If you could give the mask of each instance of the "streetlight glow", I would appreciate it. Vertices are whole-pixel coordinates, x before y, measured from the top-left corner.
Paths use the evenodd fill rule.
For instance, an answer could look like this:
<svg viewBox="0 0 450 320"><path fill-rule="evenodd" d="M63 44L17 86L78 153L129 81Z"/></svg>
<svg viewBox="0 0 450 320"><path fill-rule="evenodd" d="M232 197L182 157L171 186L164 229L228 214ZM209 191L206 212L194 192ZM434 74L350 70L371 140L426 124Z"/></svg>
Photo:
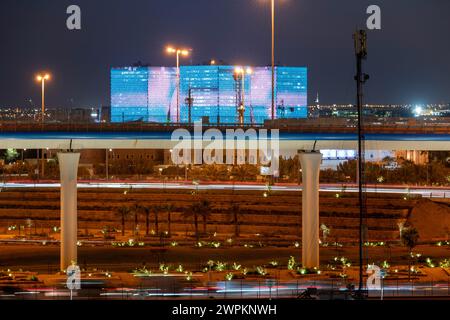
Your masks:
<svg viewBox="0 0 450 320"><path fill-rule="evenodd" d="M168 52L166 53L174 53L177 51L172 47L167 47L166 51Z"/></svg>
<svg viewBox="0 0 450 320"><path fill-rule="evenodd" d="M41 121L44 121L45 105L45 82L49 80L50 80L50 74L46 73L44 74L39 74L36 76L36 80L41 83L41 95L42 99L41 114Z"/></svg>
<svg viewBox="0 0 450 320"><path fill-rule="evenodd" d="M235 67L235 70L234 70L236 74L241 75L247 74L248 75L252 74L253 72L252 68L248 67L247 68L239 67Z"/></svg>
<svg viewBox="0 0 450 320"><path fill-rule="evenodd" d="M36 76L36 80L39 82L44 81L42 80L48 81L46 80L50 80L50 75L48 74L43 75L39 74Z"/></svg>

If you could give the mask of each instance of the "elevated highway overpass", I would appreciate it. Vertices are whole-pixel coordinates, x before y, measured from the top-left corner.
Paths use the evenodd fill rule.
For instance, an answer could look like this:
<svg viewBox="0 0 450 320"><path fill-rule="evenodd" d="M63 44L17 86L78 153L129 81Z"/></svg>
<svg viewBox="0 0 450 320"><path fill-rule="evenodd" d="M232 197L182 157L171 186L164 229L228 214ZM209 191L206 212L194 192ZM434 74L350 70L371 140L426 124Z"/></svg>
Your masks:
<svg viewBox="0 0 450 320"><path fill-rule="evenodd" d="M31 124L1 123L0 128L0 149L12 148L27 149L69 149L71 144L73 149L172 149L178 142L171 139L173 132L177 129L184 129L192 133L192 139L195 140L193 127L184 125L137 123L109 124L84 124L62 123ZM249 129L268 129L270 139L270 130L279 129L279 136L280 150L305 150L312 149L316 141L316 150L325 149L357 149L357 138L356 129L353 123L339 124L301 122L295 125L282 125L272 126L268 125L239 127L234 125L211 126L203 125L203 132L209 129L219 129L225 136L226 130ZM445 151L450 150L450 126L444 122L415 125L399 124L394 121L382 123L370 123L365 128L366 150L402 150ZM210 144L205 141L204 145Z"/></svg>

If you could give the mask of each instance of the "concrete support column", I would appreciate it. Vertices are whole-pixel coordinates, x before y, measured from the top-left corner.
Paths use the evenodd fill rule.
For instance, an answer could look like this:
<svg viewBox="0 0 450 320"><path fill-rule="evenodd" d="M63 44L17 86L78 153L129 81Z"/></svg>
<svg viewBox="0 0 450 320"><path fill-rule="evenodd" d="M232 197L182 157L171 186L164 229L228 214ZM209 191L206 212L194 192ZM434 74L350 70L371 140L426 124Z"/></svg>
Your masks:
<svg viewBox="0 0 450 320"><path fill-rule="evenodd" d="M300 154L300 159L302 170L302 185L303 189L302 194L302 265L306 268L310 268L319 267L320 263L319 256L319 183L320 166L322 161L322 154L319 152L305 152Z"/></svg>
<svg viewBox="0 0 450 320"><path fill-rule="evenodd" d="M59 166L60 170L61 190L61 233L60 256L60 267L61 271L66 270L68 266L77 261L77 175L80 153L66 152L68 153L58 153Z"/></svg>

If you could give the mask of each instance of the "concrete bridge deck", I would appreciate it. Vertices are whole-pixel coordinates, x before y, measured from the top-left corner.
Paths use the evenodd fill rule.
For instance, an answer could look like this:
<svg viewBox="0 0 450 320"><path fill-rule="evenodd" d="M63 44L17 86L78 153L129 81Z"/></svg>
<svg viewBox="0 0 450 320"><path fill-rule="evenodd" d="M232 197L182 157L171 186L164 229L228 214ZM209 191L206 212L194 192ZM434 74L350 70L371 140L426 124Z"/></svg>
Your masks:
<svg viewBox="0 0 450 320"><path fill-rule="evenodd" d="M177 129L185 129L190 132L194 133L194 127L189 125L175 124L135 123L83 123L17 123L8 122L0 124L0 148L35 148L68 149L72 140L72 148L81 149L150 149L173 148L179 141L171 141L172 133ZM270 129L280 129L279 135L280 149L311 149L317 140L316 149L355 149L357 145L356 127L353 120L337 123L322 121L300 121L293 123L267 123L263 125L252 125L241 127L234 124L220 126L203 124L203 131L210 129L218 129L225 134L227 130L247 129L268 129L270 138ZM445 121L433 122L403 122L392 119L392 121L378 122L368 122L365 126L366 149L379 150L404 150L441 151L450 150L450 126Z"/></svg>

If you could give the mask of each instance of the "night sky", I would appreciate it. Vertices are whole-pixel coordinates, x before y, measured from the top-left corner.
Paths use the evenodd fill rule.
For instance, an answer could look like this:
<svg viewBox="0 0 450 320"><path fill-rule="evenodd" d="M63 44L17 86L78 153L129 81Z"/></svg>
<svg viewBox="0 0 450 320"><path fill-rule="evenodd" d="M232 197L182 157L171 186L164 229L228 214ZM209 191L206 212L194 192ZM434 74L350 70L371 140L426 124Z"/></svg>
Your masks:
<svg viewBox="0 0 450 320"><path fill-rule="evenodd" d="M27 105L30 98L39 105L40 89L33 76L42 69L52 72L53 78L47 89L47 106L88 106L109 105L109 67L114 66L127 66L139 61L153 65L174 65L174 58L165 55L164 48L167 44L179 44L194 48L192 59L183 60L185 64L200 64L211 59L221 59L232 65L270 65L270 0L2 0L0 4L0 106ZM354 103L354 63L352 33L357 26L364 27L367 16L365 12L368 5L377 3L382 9L382 31L369 31L369 58L366 64L366 72L372 76L366 88L366 102L371 103L437 103L450 101L450 0L277 0L277 61L283 66L307 66L309 70L309 103L313 102L318 91L323 103ZM66 27L66 8L71 4L78 4L82 11L82 31L69 31Z"/></svg>

